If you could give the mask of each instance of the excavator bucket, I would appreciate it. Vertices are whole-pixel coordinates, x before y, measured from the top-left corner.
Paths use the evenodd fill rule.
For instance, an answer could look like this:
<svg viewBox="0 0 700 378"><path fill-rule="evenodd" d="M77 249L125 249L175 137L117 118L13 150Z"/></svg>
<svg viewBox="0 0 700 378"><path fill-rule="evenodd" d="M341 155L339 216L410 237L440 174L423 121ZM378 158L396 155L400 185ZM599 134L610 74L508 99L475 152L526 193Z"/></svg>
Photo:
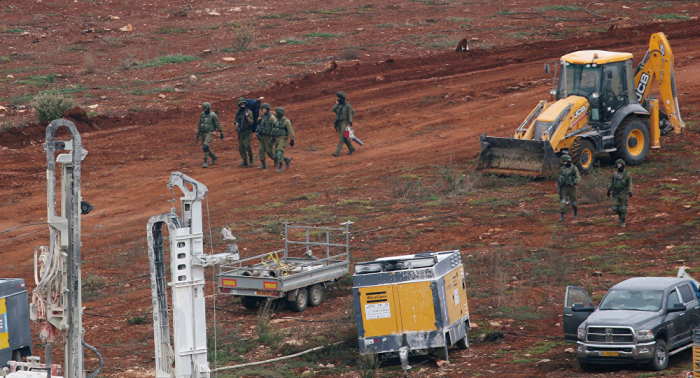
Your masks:
<svg viewBox="0 0 700 378"><path fill-rule="evenodd" d="M554 152L549 141L540 141L525 139L490 137L485 135L480 136L481 147L477 170L498 174L513 175L519 175L531 177L546 177L556 170L559 165L558 157Z"/></svg>

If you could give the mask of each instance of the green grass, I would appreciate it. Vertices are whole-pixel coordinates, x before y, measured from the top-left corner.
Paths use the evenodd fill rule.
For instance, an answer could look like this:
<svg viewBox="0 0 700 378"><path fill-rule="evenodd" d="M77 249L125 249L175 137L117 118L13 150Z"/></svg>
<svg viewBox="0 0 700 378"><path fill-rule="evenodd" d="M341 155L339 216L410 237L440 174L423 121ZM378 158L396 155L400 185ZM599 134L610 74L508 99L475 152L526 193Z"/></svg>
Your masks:
<svg viewBox="0 0 700 378"><path fill-rule="evenodd" d="M51 73L52 74L43 75L31 76L24 80L19 80L18 83L27 85L42 86L46 86L49 84L54 83L55 79L55 75Z"/></svg>
<svg viewBox="0 0 700 378"><path fill-rule="evenodd" d="M287 14L285 13L283 14L272 14L264 15L259 18L263 19L282 19L289 16L291 14Z"/></svg>
<svg viewBox="0 0 700 378"><path fill-rule="evenodd" d="M536 7L535 6L534 10L539 12L546 11L577 11L582 9L581 7L577 6L555 5L556 6Z"/></svg>
<svg viewBox="0 0 700 378"><path fill-rule="evenodd" d="M295 38L289 38L291 39L286 39L286 43L290 45L302 45L307 44L307 42L303 40L293 39Z"/></svg>
<svg viewBox="0 0 700 378"><path fill-rule="evenodd" d="M151 61L141 65L137 66L137 68L141 68L154 67L162 66L167 64L184 63L200 59L194 56L186 55L177 55L169 55L158 57Z"/></svg>
<svg viewBox="0 0 700 378"><path fill-rule="evenodd" d="M340 38L340 35L331 33L313 32L312 33L308 33L303 36L306 38L314 38L331 39Z"/></svg>
<svg viewBox="0 0 700 378"><path fill-rule="evenodd" d="M392 28L396 25L389 23L385 23L377 25L378 28Z"/></svg>
<svg viewBox="0 0 700 378"><path fill-rule="evenodd" d="M669 13L670 14L664 14L652 16L652 18L656 19L665 20L685 20L690 19L690 17L686 15L673 14Z"/></svg>
<svg viewBox="0 0 700 378"><path fill-rule="evenodd" d="M6 32L7 33L17 34L25 32L25 29L17 28L10 28L12 29L7 29Z"/></svg>
<svg viewBox="0 0 700 378"><path fill-rule="evenodd" d="M471 20L469 18L455 17L451 17L446 19L451 22L467 22Z"/></svg>
<svg viewBox="0 0 700 378"><path fill-rule="evenodd" d="M498 12L497 11L497 15L513 15L517 14L517 12L511 11L507 9L506 10L502 10Z"/></svg>
<svg viewBox="0 0 700 378"><path fill-rule="evenodd" d="M9 61L11 60L9 56L0 56L0 63L10 62Z"/></svg>
<svg viewBox="0 0 700 378"><path fill-rule="evenodd" d="M309 64L306 62L288 62L290 63L285 63L284 66L305 66Z"/></svg>
<svg viewBox="0 0 700 378"><path fill-rule="evenodd" d="M156 33L159 34L164 34L168 35L177 34L181 34L187 32L187 29L174 27L175 26L164 26L159 29Z"/></svg>
<svg viewBox="0 0 700 378"><path fill-rule="evenodd" d="M79 46L69 46L68 49L70 51L86 51L87 49L85 47Z"/></svg>

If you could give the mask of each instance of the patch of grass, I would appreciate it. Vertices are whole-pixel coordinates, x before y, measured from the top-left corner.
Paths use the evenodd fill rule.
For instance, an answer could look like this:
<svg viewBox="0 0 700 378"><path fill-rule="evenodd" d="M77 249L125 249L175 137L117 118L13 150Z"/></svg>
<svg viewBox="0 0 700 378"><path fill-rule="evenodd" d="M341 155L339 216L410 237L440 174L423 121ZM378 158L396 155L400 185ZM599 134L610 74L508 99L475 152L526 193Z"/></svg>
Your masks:
<svg viewBox="0 0 700 378"><path fill-rule="evenodd" d="M163 56L156 58L149 62L137 66L137 68L142 68L164 66L162 65L171 64L184 63L200 59L198 57L187 55L183 55L177 54L179 55L169 55Z"/></svg>
<svg viewBox="0 0 700 378"><path fill-rule="evenodd" d="M496 13L498 15L514 15L518 13L507 9L504 10L502 10Z"/></svg>
<svg viewBox="0 0 700 378"><path fill-rule="evenodd" d="M310 193L306 193L296 197L293 198L289 201L308 200L315 200L321 197L321 193L316 192L312 192Z"/></svg>
<svg viewBox="0 0 700 378"><path fill-rule="evenodd" d="M522 40L534 34L530 32L513 32L515 33L510 33L506 34L506 37L518 40Z"/></svg>
<svg viewBox="0 0 700 378"><path fill-rule="evenodd" d="M469 18L455 17L454 17L447 18L448 21L453 22L469 22L470 20Z"/></svg>
<svg viewBox="0 0 700 378"><path fill-rule="evenodd" d="M346 200L342 200L337 203L339 206L358 205L362 205L364 206L371 205L371 201L370 200L350 199L344 199Z"/></svg>
<svg viewBox="0 0 700 378"><path fill-rule="evenodd" d="M256 328L259 342L273 349L277 349L284 338L284 334L280 330L280 329L270 324L270 318L272 311L273 301L265 301L263 305L260 308L256 323Z"/></svg>
<svg viewBox="0 0 700 378"><path fill-rule="evenodd" d="M85 47L81 46L69 46L68 49L70 51L86 51L87 49Z"/></svg>
<svg viewBox="0 0 700 378"><path fill-rule="evenodd" d="M291 39L286 39L286 43L290 45L302 45L307 44L307 42L303 40L293 39L295 38L289 38Z"/></svg>
<svg viewBox="0 0 700 378"><path fill-rule="evenodd" d="M55 79L55 74L51 73L52 74L31 76L27 79L18 81L18 83L27 85L42 86L46 86L49 84L54 83Z"/></svg>
<svg viewBox="0 0 700 378"><path fill-rule="evenodd" d="M578 6L556 5L552 5L554 6L538 7L534 7L534 10L539 12L548 11L577 11L582 9L582 8Z"/></svg>
<svg viewBox="0 0 700 378"><path fill-rule="evenodd" d="M305 66L309 64L306 62L288 62L290 63L285 63L284 66Z"/></svg>
<svg viewBox="0 0 700 378"><path fill-rule="evenodd" d="M260 19L282 19L287 17L291 15L289 14L283 13L285 14L270 14L261 16Z"/></svg>
<svg viewBox="0 0 700 378"><path fill-rule="evenodd" d="M188 29L175 27L173 26L164 26L159 29L156 33L159 34L167 34L165 35L180 34L185 33L189 30Z"/></svg>
<svg viewBox="0 0 700 378"><path fill-rule="evenodd" d="M148 316L148 311L146 314L142 315L138 315L131 317L127 317L126 322L130 325L136 325L144 323L144 322Z"/></svg>
<svg viewBox="0 0 700 378"><path fill-rule="evenodd" d="M261 210L284 207L285 206L284 203L280 202L268 202L268 203L256 207L256 209Z"/></svg>
<svg viewBox="0 0 700 378"><path fill-rule="evenodd" d="M385 23L377 25L378 28L391 28L395 27L395 25L390 23Z"/></svg>
<svg viewBox="0 0 700 378"><path fill-rule="evenodd" d="M8 29L4 32L14 34L19 34L25 32L25 29L17 28L10 28L12 29Z"/></svg>
<svg viewBox="0 0 700 378"><path fill-rule="evenodd" d="M662 14L653 16L651 17L655 19L666 20L685 20L690 19L690 17L686 15L674 14L670 13L668 14Z"/></svg>
<svg viewBox="0 0 700 378"><path fill-rule="evenodd" d="M330 33L316 32L311 32L313 33L308 33L303 36L306 38L314 38L329 39L333 39L340 38L341 36L337 34Z"/></svg>
<svg viewBox="0 0 700 378"><path fill-rule="evenodd" d="M227 26L231 27L235 29L242 27L242 25L241 23L236 21L237 22L231 22L224 24Z"/></svg>

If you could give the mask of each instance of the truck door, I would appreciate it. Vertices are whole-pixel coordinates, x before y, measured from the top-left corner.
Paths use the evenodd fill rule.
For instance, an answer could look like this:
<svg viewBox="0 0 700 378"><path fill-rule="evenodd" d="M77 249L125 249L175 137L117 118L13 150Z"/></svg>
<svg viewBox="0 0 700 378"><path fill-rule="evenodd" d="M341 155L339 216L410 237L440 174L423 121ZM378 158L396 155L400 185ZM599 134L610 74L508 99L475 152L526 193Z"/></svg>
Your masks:
<svg viewBox="0 0 700 378"><path fill-rule="evenodd" d="M681 338L683 344L690 342L691 334L691 322L697 322L697 315L699 314L700 306L693 291L687 283L684 283L677 286L682 302L686 305L687 309L684 315L680 317L682 321L682 330L679 325L680 340Z"/></svg>
<svg viewBox="0 0 700 378"><path fill-rule="evenodd" d="M684 312L671 312L667 313L665 325L666 324L668 343L667 347L670 350L674 349L680 342L683 331L683 323L689 323L689 315ZM668 296L666 305L666 309L672 308L676 303L682 303L676 289L673 289ZM688 320L683 320L682 317L684 317L688 315Z"/></svg>
<svg viewBox="0 0 700 378"><path fill-rule="evenodd" d="M567 286L565 298L565 302L563 312L563 322L565 341L570 342L577 342L578 338L578 328L581 323L586 320L595 307L594 306L592 301L586 292L582 288L574 286ZM591 311L572 311L573 304L581 303L585 307L591 308Z"/></svg>

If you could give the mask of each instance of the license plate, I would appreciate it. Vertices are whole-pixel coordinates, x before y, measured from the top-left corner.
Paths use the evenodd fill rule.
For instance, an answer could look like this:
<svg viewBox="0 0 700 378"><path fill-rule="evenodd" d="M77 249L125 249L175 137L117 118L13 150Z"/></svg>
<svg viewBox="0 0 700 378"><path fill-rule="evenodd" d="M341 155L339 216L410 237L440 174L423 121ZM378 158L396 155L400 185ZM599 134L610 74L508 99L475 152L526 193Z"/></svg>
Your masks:
<svg viewBox="0 0 700 378"><path fill-rule="evenodd" d="M607 351L600 351L599 354L599 356L610 357L619 357L619 352Z"/></svg>
<svg viewBox="0 0 700 378"><path fill-rule="evenodd" d="M255 295L264 296L272 296L272 292L262 291L255 291Z"/></svg>

